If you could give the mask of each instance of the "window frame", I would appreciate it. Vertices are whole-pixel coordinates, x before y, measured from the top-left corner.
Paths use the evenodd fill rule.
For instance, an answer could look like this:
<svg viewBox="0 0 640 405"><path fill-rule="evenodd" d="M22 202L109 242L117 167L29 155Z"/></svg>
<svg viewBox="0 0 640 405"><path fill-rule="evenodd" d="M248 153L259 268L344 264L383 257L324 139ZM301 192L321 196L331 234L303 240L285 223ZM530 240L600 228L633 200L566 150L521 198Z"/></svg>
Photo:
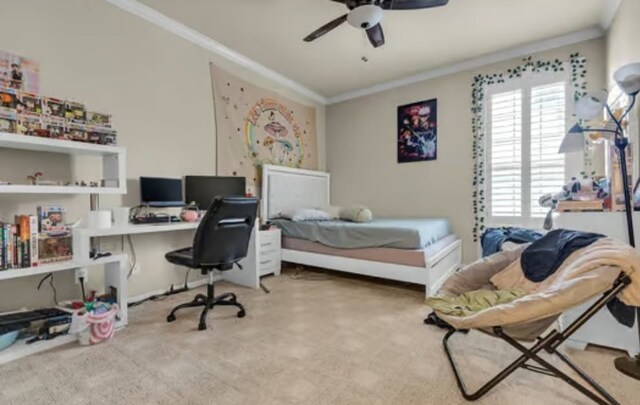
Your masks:
<svg viewBox="0 0 640 405"><path fill-rule="evenodd" d="M518 78L511 79L502 83L486 86L485 91L486 102L485 115L485 144L486 198L485 211L486 223L488 227L503 226L521 226L535 228L541 228L544 218L531 217L531 94L534 87L549 85L556 83L564 83L565 89L565 131L568 131L573 115L573 90L570 77L565 68L565 72L548 72L530 73ZM492 192L492 123L493 95L516 90L521 90L521 136L521 216L492 216L492 210L493 199ZM564 163L565 171L565 182L578 175L583 168L583 153L573 153L565 155Z"/></svg>

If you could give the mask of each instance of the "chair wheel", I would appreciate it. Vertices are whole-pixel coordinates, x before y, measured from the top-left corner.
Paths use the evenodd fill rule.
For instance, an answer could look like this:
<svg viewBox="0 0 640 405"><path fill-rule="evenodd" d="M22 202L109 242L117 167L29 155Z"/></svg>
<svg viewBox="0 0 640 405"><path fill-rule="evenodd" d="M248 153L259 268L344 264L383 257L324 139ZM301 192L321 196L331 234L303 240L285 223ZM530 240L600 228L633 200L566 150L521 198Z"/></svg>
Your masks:
<svg viewBox="0 0 640 405"><path fill-rule="evenodd" d="M167 322L172 322L176 320L176 319L175 315L171 314L167 316Z"/></svg>
<svg viewBox="0 0 640 405"><path fill-rule="evenodd" d="M238 312L237 315L238 318L242 318L245 317L246 313L244 310L242 310Z"/></svg>
<svg viewBox="0 0 640 405"><path fill-rule="evenodd" d="M203 331L201 330L206 330L207 328L207 327L206 323L200 323L198 327L198 330Z"/></svg>

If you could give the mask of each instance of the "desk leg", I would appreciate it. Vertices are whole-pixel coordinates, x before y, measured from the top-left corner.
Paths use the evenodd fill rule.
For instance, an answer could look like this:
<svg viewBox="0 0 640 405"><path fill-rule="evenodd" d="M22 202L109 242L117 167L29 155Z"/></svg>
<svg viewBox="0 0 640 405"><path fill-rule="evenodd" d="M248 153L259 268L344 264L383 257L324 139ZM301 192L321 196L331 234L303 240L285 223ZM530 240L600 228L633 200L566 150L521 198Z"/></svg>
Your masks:
<svg viewBox="0 0 640 405"><path fill-rule="evenodd" d="M105 291L110 291L111 286L117 289L117 294L116 298L120 309L120 317L119 326L126 326L128 323L128 307L127 278L127 271L124 259L119 261L105 264L104 274L105 286Z"/></svg>

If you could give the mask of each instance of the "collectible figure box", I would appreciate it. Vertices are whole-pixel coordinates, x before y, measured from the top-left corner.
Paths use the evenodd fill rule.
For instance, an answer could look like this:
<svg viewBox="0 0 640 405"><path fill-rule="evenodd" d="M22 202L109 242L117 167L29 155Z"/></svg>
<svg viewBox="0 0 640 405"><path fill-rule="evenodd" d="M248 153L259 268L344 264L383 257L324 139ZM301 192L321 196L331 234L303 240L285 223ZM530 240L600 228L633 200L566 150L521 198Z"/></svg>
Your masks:
<svg viewBox="0 0 640 405"><path fill-rule="evenodd" d="M65 122L57 119L50 119L47 117L45 117L44 122L44 127L46 130L48 137L55 139L66 139L66 135L67 131L66 129Z"/></svg>
<svg viewBox="0 0 640 405"><path fill-rule="evenodd" d="M62 261L71 260L73 256L73 252L72 248L73 242L71 234L65 234L53 236L46 234L40 234L38 238L38 259L40 264Z"/></svg>
<svg viewBox="0 0 640 405"><path fill-rule="evenodd" d="M105 128L111 128L111 115L95 112L87 112L86 118L87 124Z"/></svg>
<svg viewBox="0 0 640 405"><path fill-rule="evenodd" d="M26 135L35 136L47 136L46 130L43 126L41 118L37 116L18 114L17 119L17 133Z"/></svg>
<svg viewBox="0 0 640 405"><path fill-rule="evenodd" d="M42 106L42 100L40 95L22 92L18 92L18 98L17 109L20 114L26 114L41 115L43 111Z"/></svg>
<svg viewBox="0 0 640 405"><path fill-rule="evenodd" d="M65 117L68 121L82 124L86 123L86 112L85 107L82 103L67 101L65 108Z"/></svg>
<svg viewBox="0 0 640 405"><path fill-rule="evenodd" d="M17 107L17 94L16 90L7 88L0 88L0 107L4 109L8 109L15 110Z"/></svg>
<svg viewBox="0 0 640 405"><path fill-rule="evenodd" d="M92 143L105 145L116 146L116 131L108 128L94 127L88 127L87 132L87 142Z"/></svg>
<svg viewBox="0 0 640 405"><path fill-rule="evenodd" d="M69 123L66 127L66 138L73 141L87 142L87 133L84 125L79 124L75 123Z"/></svg>
<svg viewBox="0 0 640 405"><path fill-rule="evenodd" d="M64 207L56 206L40 206L38 209L38 213L40 233L50 235L58 235L67 233L68 229L65 222L66 216L66 211Z"/></svg>
<svg viewBox="0 0 640 405"><path fill-rule="evenodd" d="M15 133L17 129L16 124L17 115L15 110L4 109L0 109L0 132Z"/></svg>
<svg viewBox="0 0 640 405"><path fill-rule="evenodd" d="M44 114L50 117L55 118L53 117L63 120L65 120L66 102L62 100L50 97L45 97L43 105Z"/></svg>

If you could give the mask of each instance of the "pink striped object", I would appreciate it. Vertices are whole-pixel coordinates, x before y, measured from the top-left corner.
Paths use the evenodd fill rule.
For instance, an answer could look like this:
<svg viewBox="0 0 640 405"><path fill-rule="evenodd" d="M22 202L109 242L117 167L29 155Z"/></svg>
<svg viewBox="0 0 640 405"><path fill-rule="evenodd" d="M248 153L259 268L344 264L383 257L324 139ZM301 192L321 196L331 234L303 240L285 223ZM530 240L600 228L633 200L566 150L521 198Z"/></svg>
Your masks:
<svg viewBox="0 0 640 405"><path fill-rule="evenodd" d="M95 314L91 313L87 314L86 321L89 327L89 334L90 332L89 341L91 345L100 343L113 337L115 330L115 320L118 310L118 305L113 304L110 310L101 314Z"/></svg>

